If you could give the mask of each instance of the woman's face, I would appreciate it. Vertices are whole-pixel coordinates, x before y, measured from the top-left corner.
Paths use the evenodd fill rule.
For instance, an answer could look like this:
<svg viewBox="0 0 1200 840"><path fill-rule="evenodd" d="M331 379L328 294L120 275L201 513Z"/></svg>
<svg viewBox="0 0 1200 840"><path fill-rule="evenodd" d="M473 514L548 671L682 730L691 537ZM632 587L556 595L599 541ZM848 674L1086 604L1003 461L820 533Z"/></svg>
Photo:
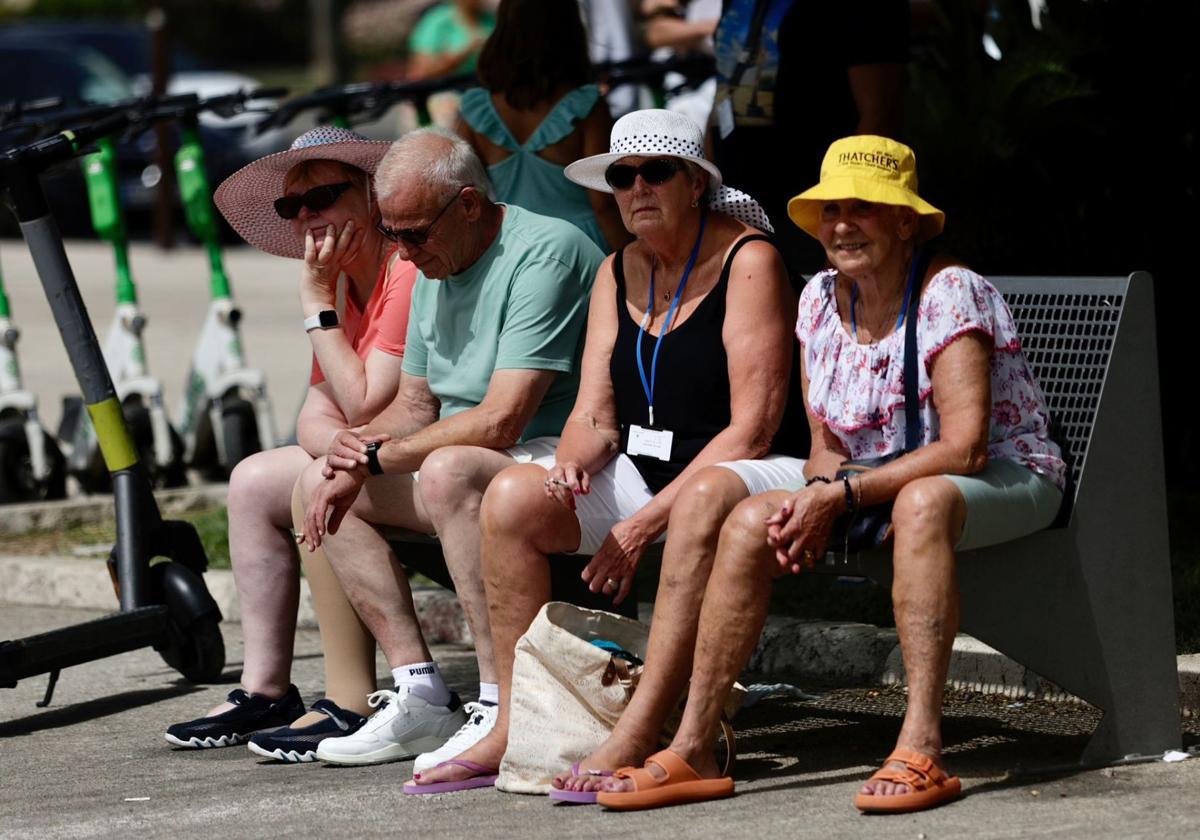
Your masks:
<svg viewBox="0 0 1200 840"><path fill-rule="evenodd" d="M625 227L637 237L659 230L673 230L678 228L686 217L694 211L693 204L703 194L706 184L704 176L694 176L685 166L680 166L668 180L659 184L648 184L639 173L630 188L613 190ZM617 160L615 164L637 167L648 161L661 159L675 163L682 163L677 157L629 156Z"/></svg>
<svg viewBox="0 0 1200 840"><path fill-rule="evenodd" d="M362 180L361 173L356 179L354 171L335 162L318 161L312 164L296 167L287 174L285 195L302 195L311 188L349 182L353 185L341 193L331 205L320 210L313 210L307 206L302 205L297 216L289 221L298 238L303 241L307 232L312 231L317 249L321 247L327 228L332 224L335 236L341 233L347 221L353 221L356 229L370 231L374 228L373 214L368 210L368 198L361 186Z"/></svg>
<svg viewBox="0 0 1200 840"><path fill-rule="evenodd" d="M856 199L826 201L822 208L819 232L819 239L831 264L840 272L850 277L869 276L888 269L902 260L916 227L916 214L907 208L874 203Z"/></svg>

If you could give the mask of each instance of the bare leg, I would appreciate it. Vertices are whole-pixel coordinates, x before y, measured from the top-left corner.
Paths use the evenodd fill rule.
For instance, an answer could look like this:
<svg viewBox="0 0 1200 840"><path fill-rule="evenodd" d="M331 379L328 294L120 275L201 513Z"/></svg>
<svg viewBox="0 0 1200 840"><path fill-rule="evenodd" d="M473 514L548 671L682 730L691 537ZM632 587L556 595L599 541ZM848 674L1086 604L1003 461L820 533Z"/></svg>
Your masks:
<svg viewBox="0 0 1200 840"><path fill-rule="evenodd" d="M495 477L484 496L480 518L482 529L482 561L500 697L498 720L490 733L459 757L489 767L498 767L507 745L512 672L516 643L550 595L551 582L547 554L573 551L580 543L579 523L574 513L546 495L544 485L546 470L534 464L512 466ZM413 778L423 784L460 778L469 774L463 767L449 765L424 772Z"/></svg>
<svg viewBox="0 0 1200 840"><path fill-rule="evenodd" d="M418 494L441 542L444 557L475 644L481 682L494 683L497 678L480 557L480 529L479 514L483 496L493 478L502 470L514 465L512 457L501 451L469 446L448 446L435 451L422 463Z"/></svg>
<svg viewBox="0 0 1200 840"><path fill-rule="evenodd" d="M701 607L691 683L683 719L670 747L703 777L714 778L720 774L713 752L720 716L731 686L751 655L765 621L773 580L781 570L766 542L766 527L762 521L776 511L789 494L785 491L774 491L749 498L737 505L721 529L716 556ZM632 787L625 779L607 778L598 786L604 791L622 791ZM657 775L662 771L652 764L649 770Z"/></svg>
<svg viewBox="0 0 1200 840"><path fill-rule="evenodd" d="M429 661L430 655L420 630L407 577L390 547L372 523L396 525L431 534L433 528L415 492L411 474L373 477L367 481L336 534L326 534L323 543L325 552L350 603L381 647L390 666L394 668L407 663ZM315 487L325 480L321 474L324 458L314 461L301 477L297 489L307 504Z"/></svg>
<svg viewBox="0 0 1200 840"><path fill-rule="evenodd" d="M367 696L376 689L375 660L376 643L368 628L364 625L347 598L322 548L310 552L301 548L301 557L321 635L325 676L325 696L341 707L366 716L372 711L367 702ZM295 523L303 522L304 506L297 484L292 500L292 516ZM296 727L303 727L325 719L321 712L309 712L291 724Z"/></svg>
<svg viewBox="0 0 1200 840"><path fill-rule="evenodd" d="M942 700L953 642L959 623L959 592L953 547L962 532L966 515L965 501L955 484L939 476L915 480L906 485L896 499L893 514L895 541L893 552L894 576L892 590L894 612L908 684L908 706L896 746L927 754L941 768L942 738L940 728ZM906 784L867 781L862 790L864 794L885 796L910 792Z"/></svg>
<svg viewBox="0 0 1200 840"><path fill-rule="evenodd" d="M609 738L579 765L584 770L612 770L624 766L638 766L656 750L662 726L682 694L692 670L692 658L702 602L717 549L719 534L728 514L749 495L744 482L731 470L712 466L698 473L682 488L672 508L671 523L681 523L677 528L669 525L644 670L638 688ZM555 786L571 790L598 790L600 778L593 775L572 776L568 771L555 779Z"/></svg>
<svg viewBox="0 0 1200 840"><path fill-rule="evenodd" d="M289 532L291 487L313 458L297 445L257 453L238 463L230 478L228 501L230 556L238 593L244 640L242 686L247 692L282 698L289 686L299 593L298 565L295 546ZM210 716L233 708L224 702L208 712Z"/></svg>

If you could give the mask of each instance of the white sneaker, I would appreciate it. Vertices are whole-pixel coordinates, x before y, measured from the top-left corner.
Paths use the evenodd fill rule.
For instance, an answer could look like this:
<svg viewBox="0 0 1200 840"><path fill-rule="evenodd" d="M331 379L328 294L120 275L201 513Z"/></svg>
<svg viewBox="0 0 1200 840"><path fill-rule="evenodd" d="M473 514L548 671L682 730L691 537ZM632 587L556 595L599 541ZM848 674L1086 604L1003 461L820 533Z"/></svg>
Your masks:
<svg viewBox="0 0 1200 840"><path fill-rule="evenodd" d="M413 773L421 773L457 756L471 748L491 731L495 724L499 707L475 702L468 702L463 706L468 719L451 738L434 751L423 753L416 758L413 767Z"/></svg>
<svg viewBox="0 0 1200 840"><path fill-rule="evenodd" d="M379 690L369 695L369 705L378 709L357 732L344 737L326 738L317 745L316 756L319 760L342 765L363 765L408 759L442 744L463 725L466 715L455 694L447 706L434 706L406 689L399 690Z"/></svg>

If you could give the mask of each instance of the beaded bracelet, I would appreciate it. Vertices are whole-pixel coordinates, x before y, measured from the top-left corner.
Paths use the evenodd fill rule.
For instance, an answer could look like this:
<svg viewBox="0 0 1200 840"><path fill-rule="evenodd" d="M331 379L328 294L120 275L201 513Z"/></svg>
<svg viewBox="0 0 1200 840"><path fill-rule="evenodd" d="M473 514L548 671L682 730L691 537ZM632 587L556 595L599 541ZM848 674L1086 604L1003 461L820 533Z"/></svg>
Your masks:
<svg viewBox="0 0 1200 840"><path fill-rule="evenodd" d="M825 476L817 475L807 480L804 487L809 487L815 483L821 483L830 484L831 480Z"/></svg>

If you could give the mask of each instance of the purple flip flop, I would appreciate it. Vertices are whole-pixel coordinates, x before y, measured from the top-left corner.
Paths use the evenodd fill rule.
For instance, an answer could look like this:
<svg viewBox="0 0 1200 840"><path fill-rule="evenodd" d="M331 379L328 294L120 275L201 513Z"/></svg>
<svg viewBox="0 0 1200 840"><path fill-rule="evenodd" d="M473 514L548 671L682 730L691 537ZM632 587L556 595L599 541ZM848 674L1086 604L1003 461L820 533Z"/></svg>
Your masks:
<svg viewBox="0 0 1200 840"><path fill-rule="evenodd" d="M490 768L465 759L451 759L440 763L435 767L441 767L449 765L457 765L469 770L473 775L463 779L451 781L422 784L411 781L404 784L403 789L404 794L422 795L453 792L494 786L499 771L495 768Z"/></svg>
<svg viewBox="0 0 1200 840"><path fill-rule="evenodd" d="M575 791L555 789L552 788L548 793L549 798L563 804L596 804L598 791ZM577 761L571 767L572 776L579 776L583 775L601 777L611 777L615 771L604 770L600 771L594 770L580 771L580 765Z"/></svg>

